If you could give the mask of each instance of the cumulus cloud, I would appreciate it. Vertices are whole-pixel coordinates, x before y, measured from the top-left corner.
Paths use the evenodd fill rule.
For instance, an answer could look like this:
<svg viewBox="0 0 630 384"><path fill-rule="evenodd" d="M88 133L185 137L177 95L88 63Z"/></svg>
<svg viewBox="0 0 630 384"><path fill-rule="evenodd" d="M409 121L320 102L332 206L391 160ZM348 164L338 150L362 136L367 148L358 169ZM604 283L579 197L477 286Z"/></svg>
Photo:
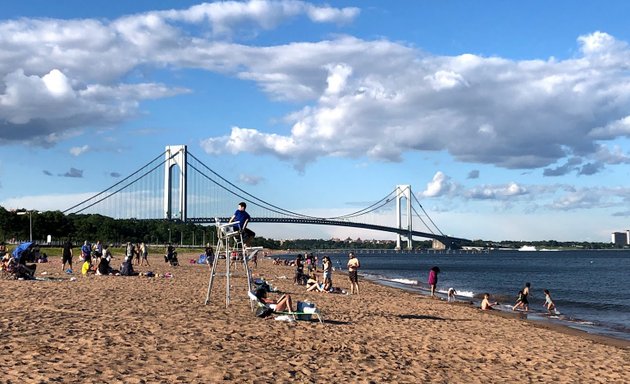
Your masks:
<svg viewBox="0 0 630 384"><path fill-rule="evenodd" d="M190 91L184 88L156 83L129 82L128 75L137 68L199 68L227 73L242 65L240 59L243 49L256 56L256 49L227 43L208 37L203 30L213 30L213 36L222 35L230 36L232 31L243 27L270 29L289 19L304 16L313 22L345 24L352 21L359 13L358 8L336 8L292 0L282 1L252 0L248 2L231 1L200 4L187 9L149 12L132 15L113 20L76 19L70 20L24 18L0 22L0 50L3 54L0 64L0 132L0 144L29 142L36 145L51 146L80 130L115 125L138 116L141 101L175 96ZM199 26L199 37L190 31L189 25Z"/></svg>
<svg viewBox="0 0 630 384"><path fill-rule="evenodd" d="M510 198L516 196L525 195L530 192L524 187L514 182L512 182L505 185L491 185L475 187L467 192L467 196L472 199L484 200L489 199L497 200Z"/></svg>
<svg viewBox="0 0 630 384"><path fill-rule="evenodd" d="M290 132L269 132L258 126L226 128L224 133L201 140L201 145L209 155L248 153L272 155L302 169L322 156L361 157L397 163L409 151L443 151L464 162L487 164L510 169L545 169L548 176L572 170L586 176L602 170L594 164L612 164L614 155L603 161L602 142L630 136L630 117L626 111L630 100L630 50L627 43L600 31L577 37L578 53L572 58L515 60L464 53L453 56L435 55L388 39L366 40L339 34L328 40L265 46L259 43L246 45L262 32L299 18L315 23L349 24L361 14L359 8L338 8L294 0L276 1L253 0L205 3L182 9L138 13L113 20L78 19L66 20L24 18L0 22L0 103L0 143L30 142L49 147L77 131L119 124L139 115L142 101L173 96L192 91L169 84L129 81L130 72L154 67L163 70L198 69L252 82L273 101L290 103L294 110L282 117ZM552 167L573 158L582 158L587 167Z"/></svg>
<svg viewBox="0 0 630 384"><path fill-rule="evenodd" d="M426 188L422 193L421 191L421 196L426 197L437 197L445 195L456 190L458 186L450 178L442 172L438 171L434 176L432 180L428 183Z"/></svg>
<svg viewBox="0 0 630 384"><path fill-rule="evenodd" d="M459 161L490 164L509 169L531 169L547 167L559 161L579 157L587 161L596 155L601 140L609 140L628 135L626 106L630 100L630 76L627 70L630 53L627 45L602 32L579 37L580 55L570 59L528 60L520 61L466 54L455 56L433 56L390 41L366 41L348 37L314 43L297 43L286 46L269 47L257 55L264 55L264 60L243 62L246 67L238 76L257 82L272 98L310 101L308 105L286 116L286 120L292 127L290 135L269 134L249 126L246 136L240 127L223 136L209 138L201 143L208 153L266 153L292 161L298 169L322 156L356 157L361 153L378 160L399 161L402 152L447 150ZM579 170L568 165L558 168L548 168L548 176ZM255 136L255 144L239 142Z"/></svg>
<svg viewBox="0 0 630 384"><path fill-rule="evenodd" d="M69 171L65 172L64 174L60 174L60 176L72 178L82 178L83 176L83 170L81 170L74 168L71 167Z"/></svg>
<svg viewBox="0 0 630 384"><path fill-rule="evenodd" d="M69 152L74 156L78 156L86 152L90 149L89 145L84 145L80 147L74 147L70 148Z"/></svg>

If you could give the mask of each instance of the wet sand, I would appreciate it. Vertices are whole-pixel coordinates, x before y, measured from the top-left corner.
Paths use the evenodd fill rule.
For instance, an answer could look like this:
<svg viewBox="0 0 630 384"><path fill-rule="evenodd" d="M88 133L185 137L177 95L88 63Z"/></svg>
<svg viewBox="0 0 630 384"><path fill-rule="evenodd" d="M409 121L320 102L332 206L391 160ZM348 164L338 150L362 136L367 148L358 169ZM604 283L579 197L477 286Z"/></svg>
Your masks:
<svg viewBox="0 0 630 384"><path fill-rule="evenodd" d="M153 277L76 276L76 282L62 272L59 260L38 265L37 277L60 279L51 281L20 281L0 280L0 346L4 362L1 368L0 383L60 382L67 383L212 383L216 382L255 383L316 383L323 382L374 383L397 382L479 383L506 382L617 383L630 382L630 342L589 335L576 330L533 323L508 314L483 312L468 305L456 305L364 281L359 296L305 292L304 287L292 284L293 267L274 266L270 260L261 260L253 275L262 276L296 300L309 300L317 303L325 319L324 325L314 321L285 322L253 317L246 291L246 279L239 268L232 279L232 303L225 308L225 277L216 276L209 305L204 305L209 275L209 266L187 264L192 256L181 255L182 266L170 267L157 257L150 258L153 267L140 267L139 271L172 272L173 278ZM334 284L348 290L346 276L336 273Z"/></svg>

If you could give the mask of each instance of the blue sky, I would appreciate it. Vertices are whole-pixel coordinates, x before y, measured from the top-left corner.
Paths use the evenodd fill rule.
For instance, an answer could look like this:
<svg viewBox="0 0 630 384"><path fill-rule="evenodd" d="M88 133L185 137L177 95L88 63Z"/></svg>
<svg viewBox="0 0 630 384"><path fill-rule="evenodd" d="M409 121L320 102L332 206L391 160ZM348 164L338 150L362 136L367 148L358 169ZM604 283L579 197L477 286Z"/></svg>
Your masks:
<svg viewBox="0 0 630 384"><path fill-rule="evenodd" d="M95 1L9 1L0 10L0 189L0 204L6 208L65 209L86 194L100 191L155 157L169 144L186 144L192 153L257 196L290 210L307 213L349 212L382 198L398 184L408 184L444 233L474 239L609 241L611 232L630 228L630 166L630 29L627 22L630 6L627 1L485 1L338 1L334 2L272 1L225 2L161 1ZM366 233L344 228L276 228L262 225L257 233L270 237L333 237L392 238L388 234Z"/></svg>

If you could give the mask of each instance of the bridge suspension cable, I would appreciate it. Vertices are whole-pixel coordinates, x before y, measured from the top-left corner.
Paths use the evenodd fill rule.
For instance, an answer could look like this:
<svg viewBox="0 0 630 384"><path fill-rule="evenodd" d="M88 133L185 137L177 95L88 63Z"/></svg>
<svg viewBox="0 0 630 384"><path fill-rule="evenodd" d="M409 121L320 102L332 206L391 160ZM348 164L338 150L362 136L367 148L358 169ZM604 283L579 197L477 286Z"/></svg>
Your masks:
<svg viewBox="0 0 630 384"><path fill-rule="evenodd" d="M443 232L437 226L433 221L428 214L424 209L422 205L418 200L416 196L412 194L414 200L424 213L427 218L431 223L435 229L439 232L440 235L445 236ZM412 209L413 211L416 215L423 223L428 230L433 234L435 234L435 233L426 223L418 213L415 208L413 204Z"/></svg>
<svg viewBox="0 0 630 384"><path fill-rule="evenodd" d="M128 183L126 182L144 170L153 163L164 155L165 152L162 153L125 178L106 189L61 212L65 214L73 210L78 207L82 208L72 213L80 213L105 200L136 182L163 165L168 159L164 160ZM115 188L124 183L126 184L116 190ZM98 200L99 196L104 196L99 199ZM92 202L89 205L88 202ZM107 192L112 192L108 194Z"/></svg>
<svg viewBox="0 0 630 384"><path fill-rule="evenodd" d="M290 211L277 206L250 194L221 176L202 162L192 154L188 154L206 169L231 187L239 191L250 198L247 198L235 192L214 180L193 165L188 165L194 169L202 176L211 181L218 186L238 197L260 207L279 214L286 214L298 218L315 219L319 219L319 218Z"/></svg>
<svg viewBox="0 0 630 384"><path fill-rule="evenodd" d="M378 210L393 200L389 197L395 193L395 190L394 190L378 201L367 207L355 212L348 214L340 216L328 218L334 220L342 220L356 217L360 216L374 212Z"/></svg>

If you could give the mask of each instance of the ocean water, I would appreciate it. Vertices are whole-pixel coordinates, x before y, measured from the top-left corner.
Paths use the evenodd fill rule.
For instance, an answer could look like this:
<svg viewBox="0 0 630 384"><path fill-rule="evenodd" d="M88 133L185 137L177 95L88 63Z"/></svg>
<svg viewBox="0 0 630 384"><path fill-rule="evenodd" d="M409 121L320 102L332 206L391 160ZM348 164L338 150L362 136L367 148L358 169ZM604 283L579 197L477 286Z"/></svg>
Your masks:
<svg viewBox="0 0 630 384"><path fill-rule="evenodd" d="M457 300L479 302L484 292L490 293L493 301L498 301L500 310L511 310L518 292L526 282L531 282L530 312L526 315L530 319L540 321L551 321L590 332L630 340L630 295L627 288L630 281L630 251L544 251L530 252L508 251L491 251L487 253L468 253L464 251L408 253L402 252L372 253L359 251L355 252L361 263L360 274L367 278L386 284L416 291L426 294L428 273L434 265L441 269L437 288L443 298L450 286L458 291ZM548 316L543 304L545 296L542 289L549 289L560 315ZM324 254L330 255L334 267L344 270L347 262L347 254L323 253L318 253L319 261Z"/></svg>

